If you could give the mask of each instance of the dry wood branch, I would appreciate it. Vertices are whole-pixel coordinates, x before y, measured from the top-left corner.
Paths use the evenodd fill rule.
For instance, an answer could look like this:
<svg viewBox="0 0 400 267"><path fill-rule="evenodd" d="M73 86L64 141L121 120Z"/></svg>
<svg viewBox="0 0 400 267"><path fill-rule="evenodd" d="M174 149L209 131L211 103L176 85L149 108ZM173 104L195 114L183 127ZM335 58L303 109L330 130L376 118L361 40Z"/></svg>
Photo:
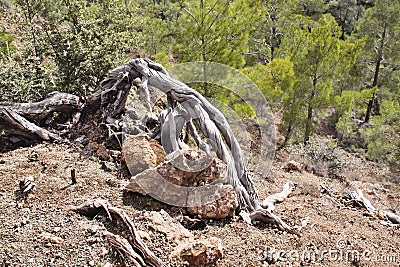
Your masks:
<svg viewBox="0 0 400 267"><path fill-rule="evenodd" d="M6 107L23 117L35 123L40 125L47 124L45 120L52 116L55 112L67 114L71 114L83 107L82 104L78 96L70 94L54 91L47 96L44 100L38 102L30 103L16 103L0 102L0 107Z"/></svg>
<svg viewBox="0 0 400 267"><path fill-rule="evenodd" d="M112 206L107 200L101 199L96 200L87 202L79 206L67 206L66 208L80 213L86 216L94 217L97 214L101 212L105 212L108 216L111 221L113 217L121 221L130 234L131 239L129 243L133 248L135 253L139 257L134 257L137 263L145 262L145 265L137 265L140 266L152 266L157 267L162 266L166 266L160 259L156 257L152 251L146 245L141 238L131 220L127 214L121 209ZM130 249L126 245L122 239L118 238L118 240L114 238L115 243L114 244L125 250L129 253Z"/></svg>
<svg viewBox="0 0 400 267"><path fill-rule="evenodd" d="M350 200L347 201L347 204L356 204L359 206L363 207L373 216L375 216L381 219L387 220L391 223L395 225L396 225L400 224L400 216L391 212L387 211L380 210L374 207L370 201L364 196L362 190L360 189L356 189L356 190L350 193Z"/></svg>
<svg viewBox="0 0 400 267"><path fill-rule="evenodd" d="M274 214L273 213L276 203L282 202L289 197L289 196L294 190L296 185L293 181L288 181L284 186L282 191L274 194L268 197L262 202L261 206L262 208L257 209L252 212L248 217L253 221L260 221L266 223L275 225L281 230L287 231L294 234L300 234L290 226L284 222L281 218Z"/></svg>
<svg viewBox="0 0 400 267"><path fill-rule="evenodd" d="M278 203L282 202L294 191L295 187L295 183L290 181L285 184L282 191L278 193L271 195L264 200L261 205L264 208L268 211L271 212L273 212L275 208L275 204Z"/></svg>
<svg viewBox="0 0 400 267"><path fill-rule="evenodd" d="M356 189L356 190L350 193L350 198L349 203L351 202L356 203L360 206L361 206L367 209L367 211L371 213L372 214L376 213L379 210L375 208L367 198L365 198L361 189Z"/></svg>
<svg viewBox="0 0 400 267"><path fill-rule="evenodd" d="M250 219L253 221L260 221L265 223L268 224L276 225L280 230L289 232L294 234L298 234L293 228L284 222L281 218L274 214L270 212L269 212L265 209L257 209L250 214Z"/></svg>
<svg viewBox="0 0 400 267"><path fill-rule="evenodd" d="M59 136L53 133L30 122L26 119L8 107L0 107L0 129L3 129L10 136L22 136L23 138L37 140L47 140L45 141L54 140L60 140Z"/></svg>
<svg viewBox="0 0 400 267"><path fill-rule="evenodd" d="M384 214L384 215L391 223L396 224L400 224L400 216L391 212L386 211L382 213Z"/></svg>
<svg viewBox="0 0 400 267"><path fill-rule="evenodd" d="M128 240L120 236L107 231L105 231L104 234L108 242L118 251L127 258L128 261L133 262L133 264L137 267L146 266L145 262L139 254L137 254L128 241Z"/></svg>

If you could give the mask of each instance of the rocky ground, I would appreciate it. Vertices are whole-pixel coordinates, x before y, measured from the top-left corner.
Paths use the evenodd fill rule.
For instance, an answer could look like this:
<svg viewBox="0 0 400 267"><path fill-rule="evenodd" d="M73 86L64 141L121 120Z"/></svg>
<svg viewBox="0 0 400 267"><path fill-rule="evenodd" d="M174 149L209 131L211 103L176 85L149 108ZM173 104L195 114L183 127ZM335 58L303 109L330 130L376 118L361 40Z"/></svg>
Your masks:
<svg viewBox="0 0 400 267"><path fill-rule="evenodd" d="M118 160L89 153L87 148L73 145L55 144L41 144L33 147L17 149L0 155L0 266L122 266L123 258L105 241L104 232L115 230L115 226L104 216L99 215L92 219L64 209L68 205L79 205L86 201L101 197L110 201L114 206L122 208L132 219L144 241L156 255L171 266L188 266L181 258L171 256L178 245L177 236L171 235L171 229L163 229L159 214L173 218L178 223L186 213L184 209L168 206L145 196L122 192L128 182L128 176L120 174ZM300 235L282 232L268 225L248 225L239 216L218 220L207 219L195 230L181 230L191 238L209 240L220 239L224 255L213 266L400 266L400 229L375 216L371 216L361 207L346 205L345 196L359 187L376 208L384 210L400 211L400 194L399 177L387 168L353 157L349 158L353 167L344 169L340 180L317 176L308 171L286 170L290 156L278 155L268 177L261 177L258 187L261 199L280 190L287 181L297 182L297 188L286 201L277 205L275 213L289 224L297 227ZM25 200L19 189L19 181L26 176L33 176L36 186ZM77 184L71 184L71 168L76 170Z"/></svg>

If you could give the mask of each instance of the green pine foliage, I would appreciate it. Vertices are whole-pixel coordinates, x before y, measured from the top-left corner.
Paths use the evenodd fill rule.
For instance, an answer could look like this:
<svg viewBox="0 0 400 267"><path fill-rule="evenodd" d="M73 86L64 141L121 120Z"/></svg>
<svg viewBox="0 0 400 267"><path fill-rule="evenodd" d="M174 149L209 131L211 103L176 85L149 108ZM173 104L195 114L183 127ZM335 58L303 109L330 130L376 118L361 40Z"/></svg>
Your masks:
<svg viewBox="0 0 400 267"><path fill-rule="evenodd" d="M382 162L387 162L396 167L400 167L400 99L387 100L382 103L381 111L381 115L372 117L371 126L363 130L362 134L366 141L367 141L368 147L367 153L370 158Z"/></svg>
<svg viewBox="0 0 400 267"><path fill-rule="evenodd" d="M256 5L250 8L248 2L244 0L231 0L226 2L215 0L194 0L190 1L186 1L182 13L177 22L180 26L178 33L177 31L176 42L174 53L178 58L179 62L202 61L211 61L220 63L237 68L242 67L245 63L244 55L248 50L249 30L258 17Z"/></svg>
<svg viewBox="0 0 400 267"><path fill-rule="evenodd" d="M296 90L298 95L302 95L302 100L301 107L306 110L307 116L303 117L304 112L298 112L299 116L298 120L304 121L304 142L307 142L313 131L313 126L316 115L323 115L326 110L330 107L334 94L334 83L345 73L351 68L354 63L362 44L358 42L352 43L348 41L340 40L341 30L337 23L331 15L322 15L318 21L314 21L304 17L298 17L298 24L293 24L291 31L283 40L279 50L280 57L286 58L294 63L294 68L297 79ZM290 102L297 106L296 100Z"/></svg>
<svg viewBox="0 0 400 267"><path fill-rule="evenodd" d="M8 55L7 65L3 67L4 77L1 88L9 93L5 98L19 101L34 100L42 98L49 92L55 90L80 94L84 95L96 87L99 82L111 68L127 59L125 52L137 45L138 41L135 35L134 24L136 8L128 1L113 1L105 0L90 2L79 0L68 1L60 0L33 0L31 1L17 1L14 9L10 11L9 17L15 25L13 29L13 36L20 45L16 55ZM17 60L16 57L21 57L25 60Z"/></svg>
<svg viewBox="0 0 400 267"><path fill-rule="evenodd" d="M400 2L388 0L285 0L187 0L141 0L135 1L113 0L11 0L0 2L0 101L33 101L44 98L46 94L54 90L83 95L90 93L109 70L138 55L149 57L167 67L173 67L180 63L196 61L205 62L209 61L218 62L240 70L255 83L279 118L279 130L284 138L283 145L300 142L310 144L309 139L326 121L333 129L332 135L341 145L357 151L364 151L368 158L400 167L399 131L400 29ZM209 69L208 64L204 62L201 82L190 85L210 99L216 101L224 111L244 117L255 117L254 108L240 97L246 97L246 88L235 88L236 93L220 84L210 84L211 77L216 77L228 86L235 87L235 75L227 74L223 70Z"/></svg>

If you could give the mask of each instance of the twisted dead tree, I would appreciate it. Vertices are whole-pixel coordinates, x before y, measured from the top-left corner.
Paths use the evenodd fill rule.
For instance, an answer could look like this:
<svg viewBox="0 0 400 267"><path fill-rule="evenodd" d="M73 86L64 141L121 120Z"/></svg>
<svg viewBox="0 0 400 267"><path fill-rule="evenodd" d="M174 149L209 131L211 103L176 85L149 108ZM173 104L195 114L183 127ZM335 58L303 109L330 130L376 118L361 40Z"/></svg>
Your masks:
<svg viewBox="0 0 400 267"><path fill-rule="evenodd" d="M293 232L293 229L274 214L269 201L265 206L259 199L257 190L246 167L243 153L235 137L229 124L221 112L199 93L185 84L170 77L164 67L148 59L137 58L111 71L94 92L87 97L83 99L73 95L55 92L40 102L27 104L15 103L0 103L0 128L10 140L15 139L22 139L28 142L38 140L60 140L66 138L76 137L86 132L89 123L99 126L103 125L110 131L114 133L121 133L124 125L125 104L130 90L142 87L146 95L146 104L149 110L143 123L157 119L159 124L148 133L152 138L160 140L166 152L170 153L188 147L181 138L183 129L187 129L199 148L209 154L211 150L210 146L202 137L212 140L217 157L227 164L229 181L237 194L240 211L246 212L248 218L253 221L261 221L274 224L280 229ZM148 86L158 88L167 95L168 108L157 116L153 114Z"/></svg>
<svg viewBox="0 0 400 267"><path fill-rule="evenodd" d="M86 216L93 217L101 212L105 213L110 221L118 220L123 226L124 230L128 233L129 239L127 239L119 235L116 235L110 232L104 232L107 239L112 245L115 248L123 254L129 262L131 262L138 267L142 266L165 267L166 265L157 257L153 253L142 240L129 216L121 209L112 206L107 200L101 199L97 199L95 200L86 202L78 206L66 206L65 208L68 210L74 211Z"/></svg>

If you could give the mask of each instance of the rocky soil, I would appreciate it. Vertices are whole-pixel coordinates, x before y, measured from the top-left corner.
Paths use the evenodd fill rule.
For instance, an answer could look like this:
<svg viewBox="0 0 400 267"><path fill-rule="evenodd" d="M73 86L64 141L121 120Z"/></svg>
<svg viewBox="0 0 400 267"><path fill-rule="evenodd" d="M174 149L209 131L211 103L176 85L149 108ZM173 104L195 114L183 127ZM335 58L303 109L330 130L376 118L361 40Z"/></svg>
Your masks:
<svg viewBox="0 0 400 267"><path fill-rule="evenodd" d="M105 230L113 232L117 226L107 220L106 216L99 215L92 219L64 209L68 205L79 205L86 201L101 197L110 201L114 206L122 208L131 217L145 242L156 255L171 266L189 266L187 262L174 255L179 244L176 237L159 225L156 218L165 212L178 223L188 213L185 209L168 206L147 196L124 192L129 176L121 174L119 157L99 156L101 149L92 155L87 148L75 145L55 144L41 144L36 146L14 150L0 155L0 266L123 266L123 257L106 242L104 234ZM238 216L218 220L206 219L193 229L187 230L190 236L197 240L201 239L213 242L219 240L224 254L213 266L400 266L400 228L389 224L376 216L371 216L361 207L346 204L345 196L359 187L376 208L396 212L400 211L400 194L399 177L387 168L353 157L349 157L349 167L343 170L341 180L317 176L304 170L288 170L286 166L291 157L278 154L268 177L260 177L258 187L261 199L280 190L287 181L297 182L297 188L285 202L277 205L275 212L290 225L298 227L299 235L282 232L269 225L249 225ZM35 189L24 200L18 182L26 176L34 176ZM71 184L71 169L75 169L77 184ZM106 151L110 155L119 153Z"/></svg>

